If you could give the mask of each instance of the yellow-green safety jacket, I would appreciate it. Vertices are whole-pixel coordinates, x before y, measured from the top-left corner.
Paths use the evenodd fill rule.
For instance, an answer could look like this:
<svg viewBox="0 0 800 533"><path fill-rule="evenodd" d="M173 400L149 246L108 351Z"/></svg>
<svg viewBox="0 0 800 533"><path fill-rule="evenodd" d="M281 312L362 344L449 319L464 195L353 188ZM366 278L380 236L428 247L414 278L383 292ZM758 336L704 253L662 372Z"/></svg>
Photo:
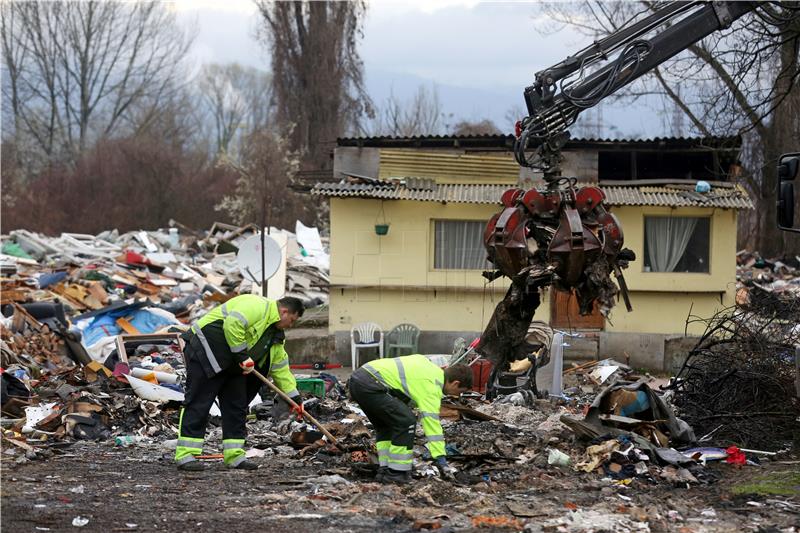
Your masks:
<svg viewBox="0 0 800 533"><path fill-rule="evenodd" d="M427 446L432 458L445 455L445 441L440 419L441 400L443 396L444 371L423 355L416 354L395 358L374 360L362 366L366 370L389 390L394 390L400 392L410 399L419 410L422 421L422 427L427 439Z"/></svg>
<svg viewBox="0 0 800 533"><path fill-rule="evenodd" d="M281 320L276 302L254 294L242 294L213 309L193 324L191 330L197 337L201 343L207 359L204 365L216 375L232 363L228 360L231 356L237 365L251 357L259 368L267 359L266 347L267 337L273 333L276 341L269 348L269 367L264 373L271 376L276 386L291 397L298 396L296 381L289 367L289 360L282 331L269 327ZM207 338L209 327L219 326L221 322L226 346L220 346Z"/></svg>

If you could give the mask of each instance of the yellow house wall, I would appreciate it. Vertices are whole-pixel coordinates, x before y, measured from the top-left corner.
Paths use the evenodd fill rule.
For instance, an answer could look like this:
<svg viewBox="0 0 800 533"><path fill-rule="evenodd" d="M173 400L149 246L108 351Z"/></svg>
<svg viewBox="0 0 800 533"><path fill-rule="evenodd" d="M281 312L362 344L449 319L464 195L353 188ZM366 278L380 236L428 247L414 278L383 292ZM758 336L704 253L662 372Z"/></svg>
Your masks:
<svg viewBox="0 0 800 533"><path fill-rule="evenodd" d="M679 208L626 206L613 208L613 212L619 219L624 232L625 245L636 252L637 259L624 273L629 286L633 290L677 292L716 292L732 290L735 279L736 230L736 210L707 208ZM644 271L644 216L710 217L710 236L709 273L656 273Z"/></svg>
<svg viewBox="0 0 800 533"><path fill-rule="evenodd" d="M496 304L505 293L508 281L498 280L486 286L479 271L437 271L433 269L432 220L437 219L475 220L486 221L500 206L406 201L384 201L381 215L381 200L349 198L331 198L331 267L330 332L347 331L353 323L376 321L386 330L401 322L411 322L428 331L481 331L489 319ZM612 312L611 320L606 322L605 331L677 334L683 332L689 311L698 316L710 316L715 310L732 305L735 291L736 212L731 210L696 208L619 207L614 209L625 232L625 244L636 252L637 259L624 273L630 289L634 312L628 313L621 302ZM708 274L656 273L644 272L644 232L643 217L649 215L710 216L710 270ZM536 314L537 319L550 321L549 295L545 295ZM391 226L388 235L378 237L374 230L375 223L384 221ZM689 333L700 333L700 326L692 326Z"/></svg>
<svg viewBox="0 0 800 533"><path fill-rule="evenodd" d="M402 287L462 287L475 290L483 288L484 282L479 270L469 271L459 270L433 271L432 254L432 224L434 219L472 220L485 222L498 210L500 206L410 201L386 201L363 199L331 198L331 285ZM375 234L374 225L385 220L390 226L389 233L383 237Z"/></svg>
<svg viewBox="0 0 800 533"><path fill-rule="evenodd" d="M626 206L613 209L624 231L625 245L636 253L637 258L623 273L631 292L633 311L629 314L621 303L613 309L610 321L606 321L606 331L659 333L672 334L683 333L689 313L697 316L708 317L721 308L733 305L735 295L736 210L706 208L678 208ZM662 273L644 272L644 216L671 216L685 216L710 217L709 273ZM689 334L702 334L703 327L697 323L689 327Z"/></svg>
<svg viewBox="0 0 800 533"><path fill-rule="evenodd" d="M420 290L400 290L384 288L367 289L335 288L330 291L329 328L331 332L348 331L353 324L369 321L378 323L386 331L398 324L409 322L415 324L424 331L481 332L493 313L495 307L507 290L499 285L493 287L489 285L486 293L436 289ZM549 320L549 304L543 300L543 305L537 310L536 317L540 320Z"/></svg>

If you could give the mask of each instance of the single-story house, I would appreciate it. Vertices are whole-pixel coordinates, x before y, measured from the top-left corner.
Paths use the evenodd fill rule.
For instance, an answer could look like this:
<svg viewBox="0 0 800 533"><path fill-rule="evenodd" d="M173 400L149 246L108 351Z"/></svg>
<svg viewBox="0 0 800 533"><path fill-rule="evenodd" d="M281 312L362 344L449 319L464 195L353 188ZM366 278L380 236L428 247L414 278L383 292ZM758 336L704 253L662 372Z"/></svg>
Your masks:
<svg viewBox="0 0 800 533"><path fill-rule="evenodd" d="M330 203L331 278L329 328L335 339L337 358L349 362L351 326L365 321L377 322L386 332L399 323L410 322L421 328L420 351L424 353L450 353L456 337L475 338L483 329L509 284L503 278L488 284L480 273L490 267L481 241L485 224L500 207L500 197L507 188L542 185L541 176L516 164L512 155L513 135L341 138L334 152L334 182L316 184L311 191L312 196ZM634 311L629 313L620 301L607 320L600 313L579 316L574 296L549 289L535 317L561 330L583 333L583 338L571 340L575 357L630 356L631 363L658 369L670 367L670 339L701 333L699 325L686 323L688 315L707 316L734 303L737 210L754 208L751 199L734 180L741 144L739 137L663 138L640 140L575 139L566 144L563 176L576 176L580 182L599 184L623 228L626 244L638 257L625 272ZM711 183L711 192L699 193L694 189L698 179Z"/></svg>

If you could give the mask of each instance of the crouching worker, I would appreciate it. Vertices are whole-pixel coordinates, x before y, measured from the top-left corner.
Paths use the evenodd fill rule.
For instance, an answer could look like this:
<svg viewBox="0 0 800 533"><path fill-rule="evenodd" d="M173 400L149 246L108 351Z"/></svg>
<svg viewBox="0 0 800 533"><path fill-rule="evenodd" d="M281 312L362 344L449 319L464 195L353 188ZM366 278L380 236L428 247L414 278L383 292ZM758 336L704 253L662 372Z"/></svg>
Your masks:
<svg viewBox="0 0 800 533"><path fill-rule="evenodd" d="M450 472L446 458L444 437L439 418L442 395L460 395L472 387L472 372L468 366L460 364L449 367L443 370L423 355L416 354L397 358L375 360L367 363L353 373L349 382L351 398L359 404L376 430L376 446L379 464L376 480L383 483L407 483L411 481L411 475L416 419L409 405L413 403L419 409L429 451L437 466L443 474Z"/></svg>
<svg viewBox="0 0 800 533"><path fill-rule="evenodd" d="M184 352L187 366L187 378L185 398L180 415L178 443L175 458L179 470L199 471L205 467L194 457L201 454L210 408L217 397L222 417L224 463L229 467L253 471L259 466L245 457L246 418L249 404L261 384L251 372L257 367L262 374L272 377L275 385L291 397L299 397L284 346L283 330L288 329L303 313L303 304L298 298L286 297L276 302L255 294L243 294L235 297L213 309L197 321L183 337L186 343Z"/></svg>

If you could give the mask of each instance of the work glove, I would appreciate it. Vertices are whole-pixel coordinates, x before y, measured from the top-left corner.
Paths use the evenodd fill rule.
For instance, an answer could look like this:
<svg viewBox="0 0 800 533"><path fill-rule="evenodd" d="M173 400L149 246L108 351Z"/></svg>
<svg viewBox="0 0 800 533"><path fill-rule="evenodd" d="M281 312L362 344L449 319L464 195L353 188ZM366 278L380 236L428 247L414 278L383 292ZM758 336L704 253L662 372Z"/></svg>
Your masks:
<svg viewBox="0 0 800 533"><path fill-rule="evenodd" d="M303 419L303 415L305 411L302 403L298 402L295 406L291 406L290 411L295 414L296 414L298 420L302 420ZM298 399L299 401L299 396Z"/></svg>
<svg viewBox="0 0 800 533"><path fill-rule="evenodd" d="M439 471L442 478L451 481L455 479L454 474L456 469L450 466L445 456L440 456L435 459L435 466Z"/></svg>
<svg viewBox="0 0 800 533"><path fill-rule="evenodd" d="M242 362L238 365L242 368L243 374L248 374L252 372L255 368L255 362L251 359L253 358L248 357L245 361Z"/></svg>

